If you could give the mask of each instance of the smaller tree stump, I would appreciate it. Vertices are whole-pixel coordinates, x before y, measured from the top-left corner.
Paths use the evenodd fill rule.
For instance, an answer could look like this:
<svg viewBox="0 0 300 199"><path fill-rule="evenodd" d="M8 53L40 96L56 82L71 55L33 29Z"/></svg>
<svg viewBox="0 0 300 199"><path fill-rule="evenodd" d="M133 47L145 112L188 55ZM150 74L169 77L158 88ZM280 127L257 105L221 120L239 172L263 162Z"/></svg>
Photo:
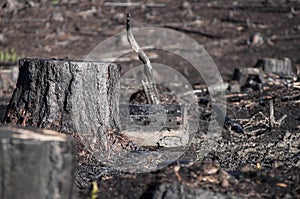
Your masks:
<svg viewBox="0 0 300 199"><path fill-rule="evenodd" d="M73 151L73 145L71 140L65 135L53 131L42 129L32 129L8 126L0 127L0 199L21 198L25 199L40 198L74 198L75 172L75 157Z"/></svg>

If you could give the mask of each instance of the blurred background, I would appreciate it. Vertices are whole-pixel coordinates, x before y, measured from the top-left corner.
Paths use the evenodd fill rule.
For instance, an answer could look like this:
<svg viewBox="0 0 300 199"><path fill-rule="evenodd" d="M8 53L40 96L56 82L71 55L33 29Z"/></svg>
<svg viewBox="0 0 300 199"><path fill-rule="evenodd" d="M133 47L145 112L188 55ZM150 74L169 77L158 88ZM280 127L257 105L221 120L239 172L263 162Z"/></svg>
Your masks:
<svg viewBox="0 0 300 199"><path fill-rule="evenodd" d="M257 0L239 1L218 0L186 1L156 0L138 1L130 0L126 1L116 0L69 0L1 0L0 5L0 67L1 73L0 95L2 99L8 92L10 95L17 76L17 60L21 57L65 58L81 60L98 44L109 37L125 31L126 13L130 12L132 16L133 27L159 27L170 28L186 34L203 45L218 67L224 80L230 80L235 68L252 67L259 57L281 58L286 57L290 58L294 67L299 68L300 62L300 1L294 0ZM145 50L152 61L174 67L178 71L188 77L192 85L202 83L201 78L193 72L193 70L186 61L169 53L152 50ZM136 54L132 53L129 58L117 60L125 71L136 65L140 65Z"/></svg>

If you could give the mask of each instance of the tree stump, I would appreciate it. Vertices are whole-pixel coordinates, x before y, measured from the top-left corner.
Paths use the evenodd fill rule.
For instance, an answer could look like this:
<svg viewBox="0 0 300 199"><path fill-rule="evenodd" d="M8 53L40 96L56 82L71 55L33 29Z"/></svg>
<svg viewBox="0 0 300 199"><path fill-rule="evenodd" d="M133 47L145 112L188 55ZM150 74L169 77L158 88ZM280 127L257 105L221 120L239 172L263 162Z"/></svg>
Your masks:
<svg viewBox="0 0 300 199"><path fill-rule="evenodd" d="M97 135L97 145L100 149L107 146L107 132L114 131L118 128L117 121L118 121L119 85L120 67L114 64L95 62L79 61L61 60L29 59L22 59L19 63L20 72L16 87L7 109L6 117L4 119L5 123L44 128L51 129L59 132L68 133L78 132L85 141L85 143L90 143L96 133Z"/></svg>
<svg viewBox="0 0 300 199"><path fill-rule="evenodd" d="M20 128L9 126L4 127L0 127L0 198L4 199L17 198L63 198L73 198L75 182L75 159L72 141L65 135L52 131L43 129L32 129Z"/></svg>

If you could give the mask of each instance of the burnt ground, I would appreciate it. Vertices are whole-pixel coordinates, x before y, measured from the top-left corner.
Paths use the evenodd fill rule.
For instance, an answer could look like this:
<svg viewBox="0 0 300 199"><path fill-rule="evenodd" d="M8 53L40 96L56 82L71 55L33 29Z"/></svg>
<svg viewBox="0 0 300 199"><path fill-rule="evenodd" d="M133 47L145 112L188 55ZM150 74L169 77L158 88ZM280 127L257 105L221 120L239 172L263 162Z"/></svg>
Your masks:
<svg viewBox="0 0 300 199"><path fill-rule="evenodd" d="M291 0L265 1L256 0L244 1L182 1L160 0L152 1L158 4L123 7L113 6L104 1L45 1L22 1L13 5L7 2L19 2L3 0L0 4L0 46L1 52L15 51L18 57L34 57L83 59L98 43L111 36L125 30L125 17L127 12L131 12L135 27L155 26L175 29L188 35L203 45L218 67L225 81L230 81L235 68L252 67L259 57L267 57L278 58L287 57L291 59L296 72L300 65L300 2ZM78 160L78 185L80 198L90 198L92 181L98 181L100 198L170 198L179 197L193 198L200 195L217 198L224 197L230 198L234 196L245 198L299 198L300 192L300 169L299 98L299 89L284 85L272 86L262 91L244 91L242 95L227 98L227 115L245 127L245 134L240 134L227 128L217 140L218 144L204 157L197 155L197 141L202 139L196 139L181 160L161 170L149 173L139 174L122 173L106 167L95 161L87 154L82 153ZM184 60L175 60L173 55L152 50L149 54L153 54L151 61L168 65L187 76L191 84L202 84L203 80L196 75ZM0 92L1 117L12 93L13 83L2 72L1 79L9 82ZM280 125L271 128L268 120L270 115L270 98L274 101L275 121L287 115ZM14 60L8 59L0 63L1 71L8 70L15 64ZM140 62L135 61L121 63L124 72ZM262 35L263 43L254 39L254 34Z"/></svg>

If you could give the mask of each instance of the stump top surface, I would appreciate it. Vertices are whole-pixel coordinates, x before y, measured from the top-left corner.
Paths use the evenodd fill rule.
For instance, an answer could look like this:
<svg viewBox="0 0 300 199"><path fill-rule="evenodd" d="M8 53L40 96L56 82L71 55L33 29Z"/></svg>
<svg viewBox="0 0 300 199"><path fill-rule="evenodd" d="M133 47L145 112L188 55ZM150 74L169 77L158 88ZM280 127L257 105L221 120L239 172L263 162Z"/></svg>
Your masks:
<svg viewBox="0 0 300 199"><path fill-rule="evenodd" d="M1 138L18 139L29 139L43 141L56 141L63 142L67 141L67 136L61 133L59 133L55 131L44 129L33 129L21 127L5 126L1 127L0 128L0 140Z"/></svg>
<svg viewBox="0 0 300 199"><path fill-rule="evenodd" d="M52 58L54 59L40 58L23 58L19 60L21 61L19 62L50 62L54 63L59 62L71 63L86 64L106 64L108 65L113 64L115 63L107 62L98 61L88 60L80 60L64 59L58 59Z"/></svg>

